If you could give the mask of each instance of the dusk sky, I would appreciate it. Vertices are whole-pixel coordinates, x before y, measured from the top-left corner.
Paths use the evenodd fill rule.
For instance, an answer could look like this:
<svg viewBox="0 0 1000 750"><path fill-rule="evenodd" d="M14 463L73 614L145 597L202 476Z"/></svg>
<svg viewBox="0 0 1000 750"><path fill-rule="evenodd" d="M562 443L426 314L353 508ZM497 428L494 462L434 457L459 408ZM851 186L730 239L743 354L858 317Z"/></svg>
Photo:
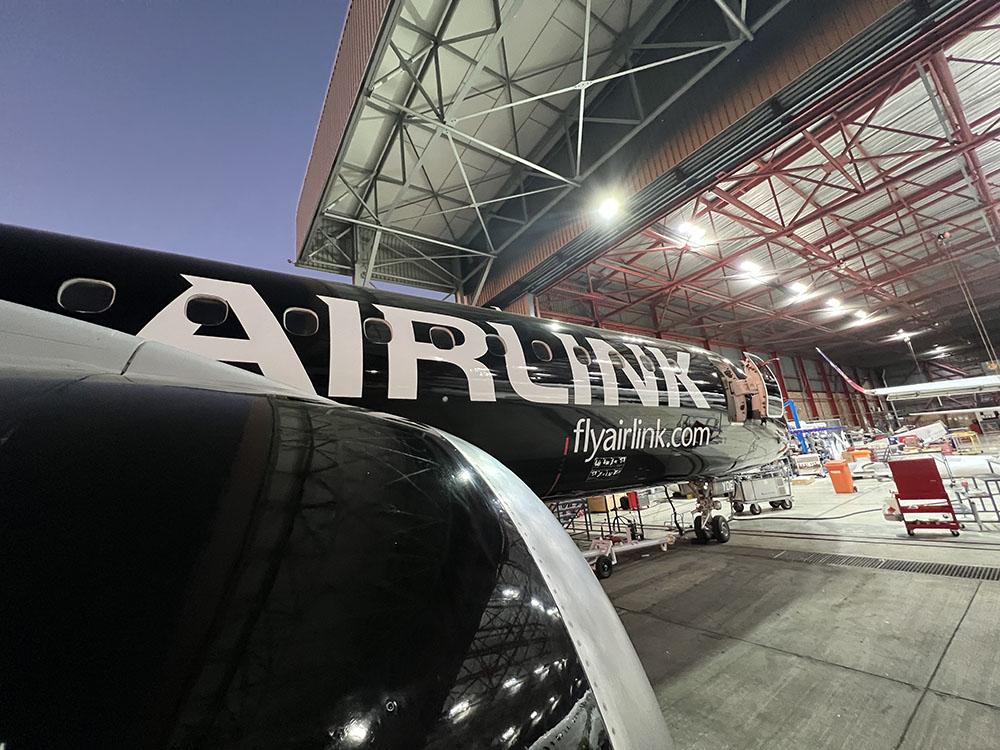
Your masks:
<svg viewBox="0 0 1000 750"><path fill-rule="evenodd" d="M284 271L293 270L295 209L338 42L347 0L173 0L3 0L0 4L0 223L9 223Z"/></svg>

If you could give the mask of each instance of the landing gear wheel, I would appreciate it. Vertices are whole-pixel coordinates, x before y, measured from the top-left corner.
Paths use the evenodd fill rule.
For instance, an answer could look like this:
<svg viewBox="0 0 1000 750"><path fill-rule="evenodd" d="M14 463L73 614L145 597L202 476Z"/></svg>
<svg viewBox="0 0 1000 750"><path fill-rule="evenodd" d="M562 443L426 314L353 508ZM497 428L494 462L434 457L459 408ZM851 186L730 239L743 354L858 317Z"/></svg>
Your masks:
<svg viewBox="0 0 1000 750"><path fill-rule="evenodd" d="M595 574L600 579L606 579L612 574L613 566L611 558L606 555L600 555L595 561Z"/></svg>
<svg viewBox="0 0 1000 750"><path fill-rule="evenodd" d="M706 544L709 540L708 534L706 530L703 526L703 518L699 515L694 517L694 530L696 541L700 544Z"/></svg>
<svg viewBox="0 0 1000 750"><path fill-rule="evenodd" d="M762 511L760 505L756 503L754 503L749 506L749 508L751 515L759 515Z"/></svg>
<svg viewBox="0 0 1000 750"><path fill-rule="evenodd" d="M745 505L741 502L733 502L732 505L733 511L738 514L743 512Z"/></svg>
<svg viewBox="0 0 1000 750"><path fill-rule="evenodd" d="M790 498L784 498L779 504L782 509L788 510L792 509L793 505L793 500Z"/></svg>
<svg viewBox="0 0 1000 750"><path fill-rule="evenodd" d="M719 515L711 517L711 522L712 534L719 543L726 543L730 538L730 529L729 524L725 517Z"/></svg>

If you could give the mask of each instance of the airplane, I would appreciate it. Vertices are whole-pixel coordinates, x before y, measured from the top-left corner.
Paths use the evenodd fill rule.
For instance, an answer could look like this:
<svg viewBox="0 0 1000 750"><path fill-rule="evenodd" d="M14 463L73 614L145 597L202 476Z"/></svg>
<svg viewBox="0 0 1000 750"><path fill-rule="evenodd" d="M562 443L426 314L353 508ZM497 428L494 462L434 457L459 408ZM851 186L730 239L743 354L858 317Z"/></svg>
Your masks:
<svg viewBox="0 0 1000 750"><path fill-rule="evenodd" d="M556 750L673 747L657 700L616 612L569 536L529 488L497 460L465 440L407 419L349 406L158 342L10 302L0 302L0 582L5 610L0 622L0 748L106 748L430 748L481 747ZM123 305L131 296L116 275Z"/></svg>
<svg viewBox="0 0 1000 750"><path fill-rule="evenodd" d="M763 362L734 363L697 347L11 227L0 227L0 542L5 550L0 582L17 617L5 618L0 635L7 698L0 710L0 742L11 746L256 746L290 744L323 747L450 746L670 748L669 733L630 642L589 567L538 496L565 497L684 479L699 487L698 538L728 540L728 523L714 511L709 480L753 471L784 456L788 443L777 382Z"/></svg>
<svg viewBox="0 0 1000 750"><path fill-rule="evenodd" d="M542 498L577 497L691 479L698 492L695 532L699 541L729 539L726 518L713 514L710 479L749 474L786 456L788 442L779 383L762 359L734 363L717 353L686 344L420 298L10 226L0 226L0 298L169 345L255 372L305 393L406 418L456 435L494 456Z"/></svg>
<svg viewBox="0 0 1000 750"><path fill-rule="evenodd" d="M978 406L980 407L928 410L915 412L911 412L906 416L935 416L940 415L944 416L957 415L969 415L984 416L985 418L1000 419L1000 407L994 406Z"/></svg>
<svg viewBox="0 0 1000 750"><path fill-rule="evenodd" d="M816 350L831 367L856 391L870 397L884 397L888 401L914 400L938 397L949 397L1000 392L1000 375L979 376L867 389L855 382L820 349L816 346Z"/></svg>

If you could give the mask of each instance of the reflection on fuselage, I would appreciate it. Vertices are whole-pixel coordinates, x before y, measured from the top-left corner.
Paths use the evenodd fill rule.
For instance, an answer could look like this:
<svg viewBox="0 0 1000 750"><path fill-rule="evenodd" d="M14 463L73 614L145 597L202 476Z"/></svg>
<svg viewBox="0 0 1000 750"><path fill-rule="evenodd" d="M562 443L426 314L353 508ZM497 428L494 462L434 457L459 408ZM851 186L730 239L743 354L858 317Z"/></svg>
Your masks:
<svg viewBox="0 0 1000 750"><path fill-rule="evenodd" d="M16 426L0 451L0 478L5 488L3 586L8 603L20 613L0 627L7 690L0 721L10 747L48 747L97 746L398 748L611 746L584 664L549 585L514 524L478 473L443 437L408 423L355 410L297 401L93 381L9 380L0 372L4 393L27 409L0 411L0 423Z"/></svg>

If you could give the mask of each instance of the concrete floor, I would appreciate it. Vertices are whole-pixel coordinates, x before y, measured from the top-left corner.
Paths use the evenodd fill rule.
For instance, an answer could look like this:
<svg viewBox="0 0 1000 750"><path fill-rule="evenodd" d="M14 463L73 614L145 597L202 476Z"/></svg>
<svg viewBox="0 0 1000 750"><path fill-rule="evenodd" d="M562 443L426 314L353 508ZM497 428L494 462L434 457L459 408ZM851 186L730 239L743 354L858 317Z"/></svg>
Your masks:
<svg viewBox="0 0 1000 750"><path fill-rule="evenodd" d="M970 521L957 539L945 531L917 531L915 537L908 537L902 523L885 521L881 513L883 501L895 487L892 483L867 479L856 482L857 492L849 495L835 494L828 478L816 478L812 484L793 487L794 507L790 511L772 509L766 503L760 516L752 516L746 511L731 520L734 541L743 546L768 547L916 560L988 565L1000 564L1000 523L987 521L982 532ZM671 527L673 510L665 502L642 512L643 521L652 526ZM675 500L675 506L684 526L690 526L694 502ZM592 514L595 525L604 521L604 515Z"/></svg>
<svg viewBox="0 0 1000 750"><path fill-rule="evenodd" d="M730 544L699 546L681 540L671 551L621 563L604 583L646 669L678 748L842 748L847 749L1000 748L1000 652L995 641L1000 617L1000 583L941 576L797 562L762 556L762 550L797 549L887 558L1000 565L1000 532L966 530L958 538L932 531L910 539L900 524L883 521L880 511L833 519L857 511L879 509L887 486L870 483L853 496L834 495L827 479L795 490L796 504L791 511L766 511L751 521L734 520ZM643 517L655 520L659 507Z"/></svg>

